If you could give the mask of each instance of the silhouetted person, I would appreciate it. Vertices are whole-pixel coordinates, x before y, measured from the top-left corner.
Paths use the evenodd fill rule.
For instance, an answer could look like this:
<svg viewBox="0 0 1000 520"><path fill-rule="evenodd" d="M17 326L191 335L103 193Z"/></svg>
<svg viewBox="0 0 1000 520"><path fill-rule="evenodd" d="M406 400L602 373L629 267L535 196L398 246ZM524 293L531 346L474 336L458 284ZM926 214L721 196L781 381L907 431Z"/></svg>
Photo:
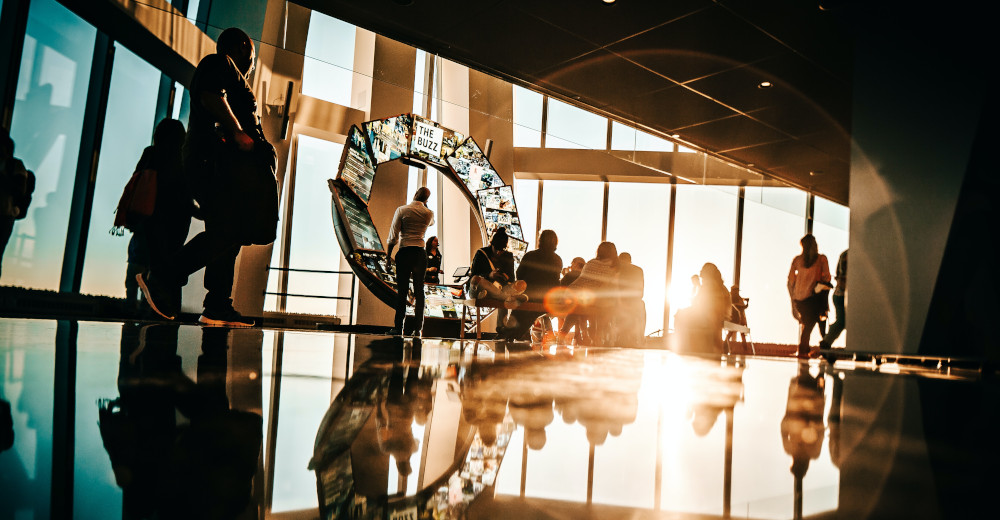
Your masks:
<svg viewBox="0 0 1000 520"><path fill-rule="evenodd" d="M434 213L425 205L431 193L428 188L422 187L417 189L411 202L396 209L393 217L387 244L387 255L392 259L392 252L398 242L400 248L395 257L398 298L396 305L393 333L398 334L419 334L422 329L425 297L424 290L424 280L427 260L424 241L424 235L428 227L434 223ZM415 315L412 325L404 329L409 287L411 283L414 297L414 307Z"/></svg>
<svg viewBox="0 0 1000 520"><path fill-rule="evenodd" d="M787 286L792 305L793 316L800 322L798 356L804 358L810 355L809 339L814 326L818 323L826 305L827 292L831 278L826 256L818 253L818 246L814 236L808 233L800 241L802 253L793 259L788 276Z"/></svg>
<svg viewBox="0 0 1000 520"><path fill-rule="evenodd" d="M153 145L145 149L136 167L137 171L149 169L156 171L156 198L153 213L134 227L133 235L128 248L128 270L125 281L126 299L129 303L135 302L138 288L136 275L151 269L159 272L168 266L164 264L182 247L187 236L194 207L184 181L181 157L181 152L186 134L182 122L170 118L160 121L154 132ZM180 300L180 287L176 286L172 299Z"/></svg>
<svg viewBox="0 0 1000 520"><path fill-rule="evenodd" d="M505 228L499 228L494 234L489 244L477 250L473 257L470 269L470 285L473 296L477 298L490 298L503 301L506 308L516 308L520 302L528 300L523 293L528 285L520 281L515 281L514 258L511 252L506 250L509 239ZM502 332L506 310L498 310L497 333Z"/></svg>
<svg viewBox="0 0 1000 520"><path fill-rule="evenodd" d="M749 299L741 297L739 286L735 284L730 287L731 302L732 306L730 321L739 325L747 326L747 320L745 311L749 304ZM734 338L737 332L731 330L727 335L726 340L727 342ZM740 333L743 339L744 347L746 343L746 333Z"/></svg>
<svg viewBox="0 0 1000 520"><path fill-rule="evenodd" d="M243 316L233 308L232 295L235 261L242 245L273 242L277 220L277 190L273 175L275 167L274 149L265 139L257 111L257 101L248 81L255 58L254 44L242 29L230 28L222 32L217 42L217 52L202 59L195 72L189 91L191 106L188 134L183 149L184 172L205 222L205 231L194 237L159 269L154 267L148 275L139 275L137 280L152 309L167 319L173 319L179 311L180 303L175 297L176 288L186 284L188 276L204 267L206 294L201 322L208 325L237 326L253 326L253 320Z"/></svg>
<svg viewBox="0 0 1000 520"><path fill-rule="evenodd" d="M586 319L579 315L569 314L562 319L560 325L560 333L561 341L565 341L570 331L574 330L574 339L575 343L579 344L583 342L586 323ZM560 281L560 286L565 287L571 286L579 277L586 263L585 259L581 257L575 257L564 273Z"/></svg>
<svg viewBox="0 0 1000 520"><path fill-rule="evenodd" d="M619 262L617 249L612 242L603 242L597 247L596 256L585 264L579 277L570 286L577 296L578 301L583 305L588 312L588 320L591 324L591 340L597 346L602 346L606 344L614 307L617 302L616 291L616 279ZM561 332L568 333L568 328L564 325Z"/></svg>
<svg viewBox="0 0 1000 520"><path fill-rule="evenodd" d="M845 305L847 286L847 273L848 251L847 249L840 254L837 265L835 278L836 284L832 297L833 304L836 315L836 321L830 325L820 344L820 349L829 349L846 327L846 309Z"/></svg>
<svg viewBox="0 0 1000 520"><path fill-rule="evenodd" d="M623 251L619 256L619 265L617 278L619 294L618 327L618 344L622 346L640 346L645 335L646 309L643 301L644 291L644 274L642 269L632 263L631 255Z"/></svg>
<svg viewBox="0 0 1000 520"><path fill-rule="evenodd" d="M698 276L697 291L693 298L691 306L678 312L676 318L676 327L678 334L677 350L681 352L704 353L722 353L722 338L721 334L723 322L731 318L731 296L724 284L721 273L713 263L705 263Z"/></svg>
<svg viewBox="0 0 1000 520"><path fill-rule="evenodd" d="M26 169L22 161L14 157L15 144L5 129L0 135L0 273L2 273L2 258L7 245L12 234L15 221L24 218L34 189L34 175Z"/></svg>
<svg viewBox="0 0 1000 520"><path fill-rule="evenodd" d="M531 302L544 303L546 295L549 291L558 286L563 265L561 257L555 253L558 245L558 238L555 232L551 230L543 230L539 235L538 248L526 253L516 271L516 279L526 283L525 294ZM504 332L509 339L518 340L523 339L529 332L534 322L543 312L537 311L514 310Z"/></svg>
<svg viewBox="0 0 1000 520"><path fill-rule="evenodd" d="M434 236L427 240L425 249L426 253L427 263L424 280L426 283L441 284L442 254L440 250L438 237Z"/></svg>

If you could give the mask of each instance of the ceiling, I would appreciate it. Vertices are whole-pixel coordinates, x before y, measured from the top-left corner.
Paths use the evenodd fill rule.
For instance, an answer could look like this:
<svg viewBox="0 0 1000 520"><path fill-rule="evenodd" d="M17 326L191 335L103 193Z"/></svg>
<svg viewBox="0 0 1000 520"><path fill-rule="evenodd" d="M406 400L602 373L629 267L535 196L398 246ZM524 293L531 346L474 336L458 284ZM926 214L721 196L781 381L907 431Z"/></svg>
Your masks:
<svg viewBox="0 0 1000 520"><path fill-rule="evenodd" d="M662 136L675 136L706 151L843 204L848 202L850 138L852 43L836 9L818 7L819 1L779 0L619 0L611 5L595 0L295 0L299 4L560 99L567 100ZM773 83L772 88L757 88L763 80Z"/></svg>

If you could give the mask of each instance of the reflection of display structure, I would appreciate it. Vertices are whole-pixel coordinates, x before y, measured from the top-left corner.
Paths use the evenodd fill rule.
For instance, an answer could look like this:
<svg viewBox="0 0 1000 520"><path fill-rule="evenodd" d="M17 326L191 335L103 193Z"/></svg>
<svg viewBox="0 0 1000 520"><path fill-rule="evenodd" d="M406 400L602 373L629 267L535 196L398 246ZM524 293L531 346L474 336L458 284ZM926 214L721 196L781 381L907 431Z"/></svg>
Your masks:
<svg viewBox="0 0 1000 520"><path fill-rule="evenodd" d="M368 205L378 166L387 162L404 158L421 162L442 172L444 176L459 186L470 205L477 208L476 215L485 244L500 226L505 227L510 237L508 248L518 262L528 249L514 203L512 187L505 184L474 139L413 114L402 114L389 118L371 121L350 128L336 178L330 181L334 227L341 249L360 282L387 305L394 306L397 298L397 288L394 264L388 257L368 210ZM463 298L457 292L443 289L448 286L425 286L426 301L425 316L450 318L461 314L461 305L444 300Z"/></svg>

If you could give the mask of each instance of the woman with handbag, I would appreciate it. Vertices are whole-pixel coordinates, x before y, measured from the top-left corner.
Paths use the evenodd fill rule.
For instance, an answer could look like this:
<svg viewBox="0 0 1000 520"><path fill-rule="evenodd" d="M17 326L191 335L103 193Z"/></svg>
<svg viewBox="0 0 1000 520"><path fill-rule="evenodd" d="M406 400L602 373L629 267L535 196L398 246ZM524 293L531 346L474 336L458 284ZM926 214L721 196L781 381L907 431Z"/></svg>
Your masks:
<svg viewBox="0 0 1000 520"><path fill-rule="evenodd" d="M799 334L798 357L805 358L810 356L809 338L815 325L819 322L820 318L826 307L826 300L830 287L831 276L826 256L818 253L818 247L815 237L811 234L807 234L799 241L803 252L793 259L788 276L787 286L792 304L792 314L800 324Z"/></svg>

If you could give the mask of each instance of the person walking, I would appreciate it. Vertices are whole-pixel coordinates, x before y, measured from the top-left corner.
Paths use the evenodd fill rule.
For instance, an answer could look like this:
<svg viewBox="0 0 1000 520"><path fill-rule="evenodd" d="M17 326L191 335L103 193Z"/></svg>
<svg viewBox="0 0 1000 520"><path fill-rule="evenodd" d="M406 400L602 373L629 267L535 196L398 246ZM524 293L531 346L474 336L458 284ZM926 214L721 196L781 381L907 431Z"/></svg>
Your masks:
<svg viewBox="0 0 1000 520"><path fill-rule="evenodd" d="M396 209L393 217L387 244L387 255L392 259L392 252L398 243L399 250L395 257L398 298L395 311L393 334L418 335L422 329L425 296L423 288L427 262L427 253L425 249L424 236L428 227L434 223L434 213L425 205L431 194L427 187L420 187L416 191L411 202ZM415 317L412 326L404 329L409 287L412 281Z"/></svg>
<svg viewBox="0 0 1000 520"><path fill-rule="evenodd" d="M845 305L847 286L847 272L848 250L844 250L840 255L837 263L835 279L836 285L832 298L834 308L836 315L836 321L830 325L828 330L820 343L820 349L827 349L831 348L832 344L846 328L846 309Z"/></svg>
<svg viewBox="0 0 1000 520"><path fill-rule="evenodd" d="M255 60L254 44L246 33L237 28L228 28L220 34L216 45L217 52L202 59L193 76L189 91L191 109L188 130L182 154L185 176L205 222L205 230L190 240L164 265L137 276L140 288L153 310L165 318L173 319L179 311L181 301L175 296L176 288L185 285L190 274L205 268L204 284L207 291L200 322L207 325L243 327L252 326L254 322L233 309L232 297L235 262L242 245L271 243L274 239L277 221L277 187L274 179L275 152L264 136L257 111L257 101L248 80Z"/></svg>
<svg viewBox="0 0 1000 520"><path fill-rule="evenodd" d="M793 259L788 275L787 286L792 305L792 313L800 324L798 355L801 359L810 356L809 340L814 326L818 323L825 307L831 277L826 256L818 253L818 247L815 237L811 234L807 234L799 241L803 252Z"/></svg>

